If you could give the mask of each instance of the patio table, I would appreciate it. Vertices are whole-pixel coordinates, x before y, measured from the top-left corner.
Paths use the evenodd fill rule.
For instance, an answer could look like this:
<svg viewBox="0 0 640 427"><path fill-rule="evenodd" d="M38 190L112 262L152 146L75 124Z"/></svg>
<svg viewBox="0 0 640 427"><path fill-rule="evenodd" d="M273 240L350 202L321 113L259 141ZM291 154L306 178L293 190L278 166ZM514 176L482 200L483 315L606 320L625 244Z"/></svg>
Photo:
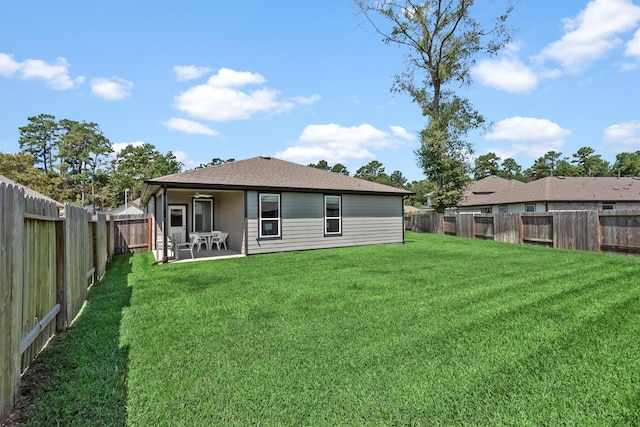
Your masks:
<svg viewBox="0 0 640 427"><path fill-rule="evenodd" d="M211 250L211 248L213 244L214 239L218 237L222 232L220 231L213 231L209 232L197 232L195 233L201 237L205 238L206 242L207 250Z"/></svg>

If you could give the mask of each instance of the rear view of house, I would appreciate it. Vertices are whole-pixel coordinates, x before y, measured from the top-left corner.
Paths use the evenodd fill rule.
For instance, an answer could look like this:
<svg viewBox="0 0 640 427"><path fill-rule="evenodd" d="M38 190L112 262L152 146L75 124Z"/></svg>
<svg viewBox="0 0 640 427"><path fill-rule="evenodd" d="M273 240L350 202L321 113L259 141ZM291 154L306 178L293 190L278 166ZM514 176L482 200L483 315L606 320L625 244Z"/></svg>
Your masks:
<svg viewBox="0 0 640 427"><path fill-rule="evenodd" d="M219 230L228 233L227 244L230 249L245 255L287 251L386 243L400 243L404 242L403 217L403 199L412 193L405 190L268 157L256 157L248 159L156 178L145 182L141 199L147 213L153 214L156 224L157 241L166 243L168 236L175 236L184 241L189 233Z"/></svg>

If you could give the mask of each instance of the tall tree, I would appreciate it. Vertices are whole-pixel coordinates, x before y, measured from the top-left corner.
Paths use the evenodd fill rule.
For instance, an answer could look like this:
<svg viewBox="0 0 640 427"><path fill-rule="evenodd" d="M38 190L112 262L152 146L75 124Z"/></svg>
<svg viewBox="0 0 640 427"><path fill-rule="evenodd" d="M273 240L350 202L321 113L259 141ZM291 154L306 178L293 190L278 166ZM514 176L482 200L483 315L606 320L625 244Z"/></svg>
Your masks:
<svg viewBox="0 0 640 427"><path fill-rule="evenodd" d="M611 176L609 163L601 158L601 155L596 155L594 149L590 147L581 147L572 157L575 159L570 162L575 164L579 176L592 176L596 177Z"/></svg>
<svg viewBox="0 0 640 427"><path fill-rule="evenodd" d="M428 120L426 127L421 131L421 147L416 151L418 165L422 167L427 178L434 180L437 186L433 200L435 208L441 212L446 208L457 204L462 196L462 192L469 181L467 174L470 168L467 159L473 152L473 146L465 140L468 131L485 127L485 119L472 105L470 101L460 96L452 89L451 85L467 85L471 83L470 70L479 54L495 54L511 39L505 23L512 9L510 3L488 28L472 17L473 0L424 0L419 2L411 0L398 1L356 0L357 5L386 44L396 44L408 49L406 71L396 76L392 90L408 94ZM382 17L384 24L379 22L375 17ZM389 23L391 28L384 28Z"/></svg>
<svg viewBox="0 0 640 427"><path fill-rule="evenodd" d="M110 206L115 207L122 204L123 196L125 189L129 189L129 196L134 199L140 196L141 188L144 181L154 178L180 172L183 165L179 162L171 151L164 155L157 151L154 145L146 143L139 146L129 145L119 152L116 157L111 163L109 178L110 188Z"/></svg>
<svg viewBox="0 0 640 427"><path fill-rule="evenodd" d="M202 163L196 167L196 169L219 165L227 163L234 162L235 160L234 158L230 158L226 160L225 160L218 158L213 158L209 163L203 164Z"/></svg>
<svg viewBox="0 0 640 427"><path fill-rule="evenodd" d="M382 163L376 160L374 160L367 164L357 169L354 177L365 179L372 181L374 181L373 177L374 178L380 177L384 175L385 168Z"/></svg>
<svg viewBox="0 0 640 427"><path fill-rule="evenodd" d="M547 177L560 175L557 171L559 165L563 165L566 169L566 165L560 163L563 161L570 166L566 157L562 159L562 153L553 150L546 153L535 161L533 165L524 172L525 175L528 180L535 180Z"/></svg>
<svg viewBox="0 0 640 427"><path fill-rule="evenodd" d="M495 153L491 152L484 155L479 156L475 161L475 165L473 169L474 180L479 180L489 176L495 176L499 175L500 169L500 159Z"/></svg>
<svg viewBox="0 0 640 427"><path fill-rule="evenodd" d="M408 197L405 204L410 205L417 207L420 207L429 205L429 198L432 193L436 188L434 181L424 180L420 181L413 181L405 185L405 189L411 191L415 193L414 195Z"/></svg>
<svg viewBox="0 0 640 427"><path fill-rule="evenodd" d="M512 158L506 158L502 163L501 168L498 173L498 177L499 176L506 179L512 179L523 180L522 171L522 167Z"/></svg>
<svg viewBox="0 0 640 427"><path fill-rule="evenodd" d="M35 159L31 156L22 152L17 154L3 153L0 152L0 174L16 182L39 192L52 198L51 189L48 183L47 174L42 170L35 167Z"/></svg>
<svg viewBox="0 0 640 427"><path fill-rule="evenodd" d="M326 160L321 160L316 164L312 163L308 165L308 166L336 173L347 176L349 176L349 172L347 168L343 164L339 163L331 167Z"/></svg>
<svg viewBox="0 0 640 427"><path fill-rule="evenodd" d="M48 114L41 114L37 116L28 117L29 124L20 128L19 145L21 149L25 153L32 156L35 160L37 165L41 165L45 173L49 173L52 169L54 160L57 154L58 148L60 141L60 133L61 129L59 124L56 120L55 116Z"/></svg>
<svg viewBox="0 0 640 427"><path fill-rule="evenodd" d="M612 168L612 172L617 175L624 177L640 177L640 150L634 152L626 152L620 153L616 155L616 160Z"/></svg>
<svg viewBox="0 0 640 427"><path fill-rule="evenodd" d="M96 177L100 171L106 164L107 155L113 151L110 141L104 136L96 123L80 122L64 119L59 122L63 132L59 147L60 169L61 173L66 174L68 180L74 189L79 203L83 205L90 203L86 196L89 191L92 195L92 202L96 207L98 199L102 201L103 197L96 198Z"/></svg>

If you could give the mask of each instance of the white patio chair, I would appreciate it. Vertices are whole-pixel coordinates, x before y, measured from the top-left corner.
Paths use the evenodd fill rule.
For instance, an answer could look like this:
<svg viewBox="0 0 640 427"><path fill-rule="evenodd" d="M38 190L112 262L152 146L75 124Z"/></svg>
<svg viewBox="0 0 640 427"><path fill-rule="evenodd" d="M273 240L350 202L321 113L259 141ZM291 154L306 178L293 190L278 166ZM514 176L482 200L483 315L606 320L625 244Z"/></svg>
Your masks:
<svg viewBox="0 0 640 427"><path fill-rule="evenodd" d="M183 242L175 243L176 250L175 251L176 255L176 259L179 259L179 251L182 250L189 250L192 259L194 259L193 249L196 244L198 244L198 236L196 235L191 234L190 237L190 241L188 242Z"/></svg>
<svg viewBox="0 0 640 427"><path fill-rule="evenodd" d="M190 233L190 236L191 240L195 242L195 243L198 247L198 252L200 251L203 244L207 247L207 241L206 237L202 236L201 236L197 233Z"/></svg>
<svg viewBox="0 0 640 427"><path fill-rule="evenodd" d="M220 250L221 246L222 245L223 245L225 250L227 249L226 240L228 236L228 233L224 233L223 231L217 238L216 237L214 241L216 245L218 250Z"/></svg>

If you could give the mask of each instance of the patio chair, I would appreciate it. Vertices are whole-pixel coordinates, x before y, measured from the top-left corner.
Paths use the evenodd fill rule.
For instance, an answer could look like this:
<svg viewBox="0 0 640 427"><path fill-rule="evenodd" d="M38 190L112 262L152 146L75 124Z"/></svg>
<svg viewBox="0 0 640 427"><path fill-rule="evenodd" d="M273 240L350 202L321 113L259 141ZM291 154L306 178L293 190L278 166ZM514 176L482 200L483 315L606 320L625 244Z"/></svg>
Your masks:
<svg viewBox="0 0 640 427"><path fill-rule="evenodd" d="M193 249L196 244L198 244L198 236L196 235L191 234L190 237L190 241L188 242L184 242L174 243L176 248L175 252L176 254L176 259L179 259L179 251L182 250L189 250L192 259L194 259Z"/></svg>
<svg viewBox="0 0 640 427"><path fill-rule="evenodd" d="M227 249L226 240L228 236L228 233L224 233L224 232L220 234L214 241L216 245L218 250L220 250L221 245L223 245L225 250Z"/></svg>
<svg viewBox="0 0 640 427"><path fill-rule="evenodd" d="M191 240L195 242L198 247L198 252L200 251L203 244L207 247L207 241L206 237L202 236L201 236L197 233L190 233L190 236Z"/></svg>

